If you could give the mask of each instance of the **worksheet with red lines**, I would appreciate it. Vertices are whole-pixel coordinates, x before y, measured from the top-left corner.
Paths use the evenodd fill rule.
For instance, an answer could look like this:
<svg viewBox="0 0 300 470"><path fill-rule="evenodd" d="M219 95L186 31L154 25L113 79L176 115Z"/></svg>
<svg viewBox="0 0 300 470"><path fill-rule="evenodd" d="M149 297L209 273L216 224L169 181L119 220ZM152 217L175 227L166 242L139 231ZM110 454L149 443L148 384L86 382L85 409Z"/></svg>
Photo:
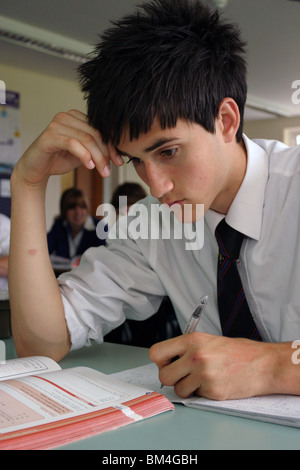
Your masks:
<svg viewBox="0 0 300 470"><path fill-rule="evenodd" d="M121 382L97 371L83 367L78 367L40 375L34 375L0 382L0 435L9 432L24 428L52 422L95 411L112 406L117 406L123 402L141 395L141 389Z"/></svg>

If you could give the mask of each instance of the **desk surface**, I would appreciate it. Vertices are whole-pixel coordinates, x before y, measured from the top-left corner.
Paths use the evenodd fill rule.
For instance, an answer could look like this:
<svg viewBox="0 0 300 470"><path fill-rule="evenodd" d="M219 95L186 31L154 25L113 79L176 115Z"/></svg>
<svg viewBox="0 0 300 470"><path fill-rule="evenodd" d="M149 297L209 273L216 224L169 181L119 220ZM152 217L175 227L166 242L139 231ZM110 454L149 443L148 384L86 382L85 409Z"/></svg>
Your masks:
<svg viewBox="0 0 300 470"><path fill-rule="evenodd" d="M181 405L176 405L175 410L125 427L67 445L59 449L65 449L92 450L90 449L109 450L216 450L225 449L231 450L258 449L271 450L300 449L300 429L255 421L247 419L187 408ZM149 362L148 349L107 343L71 352L60 364L64 368L73 367L78 365L87 366L106 373L112 373L143 365ZM7 352L7 359L15 356L12 340L6 340Z"/></svg>

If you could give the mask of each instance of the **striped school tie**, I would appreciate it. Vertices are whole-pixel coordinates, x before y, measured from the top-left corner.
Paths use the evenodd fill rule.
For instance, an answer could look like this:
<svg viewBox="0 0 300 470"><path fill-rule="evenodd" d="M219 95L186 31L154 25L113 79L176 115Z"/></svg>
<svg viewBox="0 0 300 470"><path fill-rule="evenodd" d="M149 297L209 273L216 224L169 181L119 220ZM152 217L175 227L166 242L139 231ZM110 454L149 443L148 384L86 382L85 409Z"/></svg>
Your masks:
<svg viewBox="0 0 300 470"><path fill-rule="evenodd" d="M237 262L244 235L229 226L223 219L218 225L215 231L215 235L219 246L218 269L217 280L218 281L217 288L219 312L223 334L224 336L235 337L241 337L261 341L261 337L251 314L237 268Z"/></svg>

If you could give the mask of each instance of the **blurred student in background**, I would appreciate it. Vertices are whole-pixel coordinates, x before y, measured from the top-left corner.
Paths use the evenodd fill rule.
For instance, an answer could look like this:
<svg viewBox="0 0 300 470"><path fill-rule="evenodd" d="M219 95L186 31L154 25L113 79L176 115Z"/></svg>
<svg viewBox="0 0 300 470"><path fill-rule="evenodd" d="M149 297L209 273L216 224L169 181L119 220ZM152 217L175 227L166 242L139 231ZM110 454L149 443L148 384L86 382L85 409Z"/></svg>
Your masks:
<svg viewBox="0 0 300 470"><path fill-rule="evenodd" d="M58 256L71 259L78 256L81 256L86 249L104 244L106 242L98 238L96 232L96 226L99 220L89 215L87 202L84 194L79 188L69 188L62 194L60 204L60 216L57 217L51 229L47 235L49 253Z"/></svg>
<svg viewBox="0 0 300 470"><path fill-rule="evenodd" d="M115 207L117 216L127 215L129 209L132 205L141 200L147 196L146 192L140 184L131 182L127 182L118 186L115 190L112 197L111 204ZM119 198L123 196L127 197L126 201L126 205L122 204L123 199Z"/></svg>

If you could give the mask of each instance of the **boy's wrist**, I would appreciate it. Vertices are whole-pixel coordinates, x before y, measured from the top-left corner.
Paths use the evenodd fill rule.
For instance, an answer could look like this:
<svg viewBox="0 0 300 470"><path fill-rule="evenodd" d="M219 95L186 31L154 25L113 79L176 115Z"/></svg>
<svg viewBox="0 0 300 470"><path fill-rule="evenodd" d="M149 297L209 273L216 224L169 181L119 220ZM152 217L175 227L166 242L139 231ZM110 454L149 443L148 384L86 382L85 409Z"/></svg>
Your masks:
<svg viewBox="0 0 300 470"><path fill-rule="evenodd" d="M48 178L39 182L32 182L24 177L22 169L22 163L20 160L16 165L11 175L10 183L11 185L12 195L20 191L25 197L24 191L29 190L40 191L44 193L46 189L48 181Z"/></svg>
<svg viewBox="0 0 300 470"><path fill-rule="evenodd" d="M275 394L283 394L300 395L300 368L298 372L297 366L299 367L295 361L293 361L293 356L295 351L292 347L292 343L288 342L284 343L276 343L270 345L271 351L270 374L268 374L270 379L270 393Z"/></svg>

